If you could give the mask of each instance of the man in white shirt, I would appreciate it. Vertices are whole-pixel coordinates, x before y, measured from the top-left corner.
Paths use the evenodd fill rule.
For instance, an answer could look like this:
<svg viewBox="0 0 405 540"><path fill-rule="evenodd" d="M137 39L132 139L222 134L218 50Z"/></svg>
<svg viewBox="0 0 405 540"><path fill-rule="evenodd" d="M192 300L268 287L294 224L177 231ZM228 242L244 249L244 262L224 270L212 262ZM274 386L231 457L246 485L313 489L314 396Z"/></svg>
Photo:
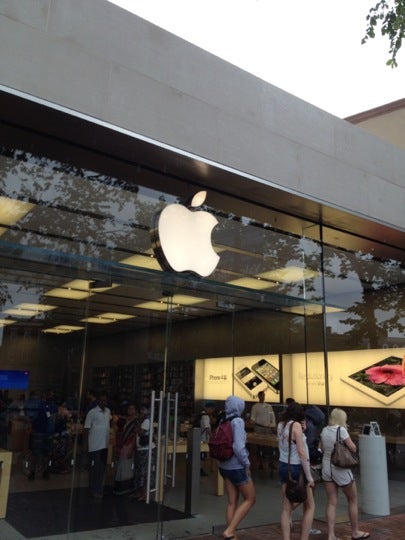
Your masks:
<svg viewBox="0 0 405 540"><path fill-rule="evenodd" d="M250 419L254 424L254 432L262 434L267 434L272 433L276 426L275 416L272 405L268 403L265 403L265 393L266 392L262 391L258 393L259 402L253 405L251 412Z"/></svg>
<svg viewBox="0 0 405 540"><path fill-rule="evenodd" d="M103 496L103 487L105 471L106 467L110 432L111 412L107 405L108 402L106 393L102 393L99 397L97 406L89 410L86 416L84 426L88 444L89 470L89 488L92 496L100 500Z"/></svg>
<svg viewBox="0 0 405 540"><path fill-rule="evenodd" d="M269 435L275 431L276 425L275 415L271 404L265 402L265 392L261 390L258 394L259 402L254 404L251 410L250 422L254 424L254 432L263 435ZM263 458L265 457L266 451L269 455L270 459L270 466L273 467L274 456L271 448L267 448L264 446L256 446L257 456L259 464L259 468L263 470Z"/></svg>
<svg viewBox="0 0 405 540"><path fill-rule="evenodd" d="M201 442L209 442L212 433L211 429L210 416L210 412L212 412L212 408L202 408L200 415ZM206 472L201 464L200 472L200 476L208 476L208 473ZM206 454L202 452L201 455L201 461L204 461L206 457Z"/></svg>

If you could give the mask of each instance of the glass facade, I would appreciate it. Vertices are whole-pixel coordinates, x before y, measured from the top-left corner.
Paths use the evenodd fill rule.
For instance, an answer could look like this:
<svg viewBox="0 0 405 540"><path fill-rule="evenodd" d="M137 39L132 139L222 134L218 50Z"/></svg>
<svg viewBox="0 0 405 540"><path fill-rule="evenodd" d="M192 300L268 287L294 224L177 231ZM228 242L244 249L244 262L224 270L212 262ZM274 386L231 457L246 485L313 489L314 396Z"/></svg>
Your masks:
<svg viewBox="0 0 405 540"><path fill-rule="evenodd" d="M87 392L92 388L107 391L114 416L124 415L128 402L151 406L151 392L178 395L177 423L173 428L179 438L184 436L201 404L210 401L218 407L233 392L247 401L247 413L257 397L257 383L266 390L266 399L280 408L289 395L302 403L345 407L354 434L369 420L378 421L387 438L389 469L397 474L404 470L405 398L403 363L405 348L404 252L376 238L356 236L271 207L271 201L258 202L228 194L226 186L210 187L202 209L215 217L218 222L212 232L212 243L220 262L208 278L164 270L153 252L152 237L158 214L170 204L183 204L204 187L194 181L131 162L129 155L120 160L74 144L15 129L1 131L0 172L0 270L1 274L0 357L3 374L1 446L12 452L12 490L28 491L26 477L33 416L32 403L42 393L52 391L58 407L59 436L52 451L51 470L53 486L82 496L87 488L86 450L82 434ZM159 501L152 521L162 525L161 504L173 506L166 484L170 474L162 466L151 499ZM108 458L107 487L114 484L117 436L112 430ZM75 507L70 497L66 530L77 530ZM25 373L28 382L13 382L16 372ZM97 515L89 526L100 529Z"/></svg>

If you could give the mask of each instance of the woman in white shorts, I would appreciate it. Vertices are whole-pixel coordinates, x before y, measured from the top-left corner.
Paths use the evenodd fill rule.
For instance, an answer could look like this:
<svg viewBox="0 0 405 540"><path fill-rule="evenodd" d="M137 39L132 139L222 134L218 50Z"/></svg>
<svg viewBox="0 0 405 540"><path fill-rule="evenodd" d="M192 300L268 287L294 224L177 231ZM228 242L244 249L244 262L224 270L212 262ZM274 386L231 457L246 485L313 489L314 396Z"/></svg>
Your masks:
<svg viewBox="0 0 405 540"><path fill-rule="evenodd" d="M348 510L352 531L352 539L355 540L370 538L370 533L359 530L358 523L358 503L356 483L351 469L337 467L331 464L331 454L333 450L336 438L338 428L340 427L340 438L352 452L356 452L356 446L351 439L346 426L347 415L342 409L336 408L331 411L328 425L321 431L321 446L323 451L322 470L322 477L328 498L327 511L328 533L328 540L336 540L335 531L336 510L338 498L338 488L341 488L348 502Z"/></svg>

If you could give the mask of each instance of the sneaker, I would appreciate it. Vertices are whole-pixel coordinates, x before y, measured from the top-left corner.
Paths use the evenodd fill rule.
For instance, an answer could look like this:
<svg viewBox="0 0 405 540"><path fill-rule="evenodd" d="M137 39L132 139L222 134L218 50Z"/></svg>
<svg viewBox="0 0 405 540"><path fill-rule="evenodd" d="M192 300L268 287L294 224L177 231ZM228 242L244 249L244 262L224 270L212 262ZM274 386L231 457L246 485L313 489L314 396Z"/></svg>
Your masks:
<svg viewBox="0 0 405 540"><path fill-rule="evenodd" d="M314 528L311 528L309 532L310 535L318 535L322 533L322 531L318 529Z"/></svg>

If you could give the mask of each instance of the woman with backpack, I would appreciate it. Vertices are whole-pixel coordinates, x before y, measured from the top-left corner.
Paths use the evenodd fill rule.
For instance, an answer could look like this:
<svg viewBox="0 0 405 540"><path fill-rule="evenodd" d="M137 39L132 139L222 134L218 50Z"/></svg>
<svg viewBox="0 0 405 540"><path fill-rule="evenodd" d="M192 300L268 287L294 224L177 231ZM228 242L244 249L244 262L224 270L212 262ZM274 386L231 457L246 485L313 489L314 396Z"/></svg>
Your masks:
<svg viewBox="0 0 405 540"><path fill-rule="evenodd" d="M238 525L245 517L255 503L256 499L255 488L250 473L250 465L249 454L246 447L246 434L244 421L241 417L245 408L245 402L241 399L235 396L230 396L226 399L225 406L225 417L230 423L232 428L233 450L233 454L229 459L219 462L219 471L224 480L224 486L227 497L226 516L226 520L227 526L223 533L224 540L237 540L235 532ZM239 505L240 495L243 499Z"/></svg>

